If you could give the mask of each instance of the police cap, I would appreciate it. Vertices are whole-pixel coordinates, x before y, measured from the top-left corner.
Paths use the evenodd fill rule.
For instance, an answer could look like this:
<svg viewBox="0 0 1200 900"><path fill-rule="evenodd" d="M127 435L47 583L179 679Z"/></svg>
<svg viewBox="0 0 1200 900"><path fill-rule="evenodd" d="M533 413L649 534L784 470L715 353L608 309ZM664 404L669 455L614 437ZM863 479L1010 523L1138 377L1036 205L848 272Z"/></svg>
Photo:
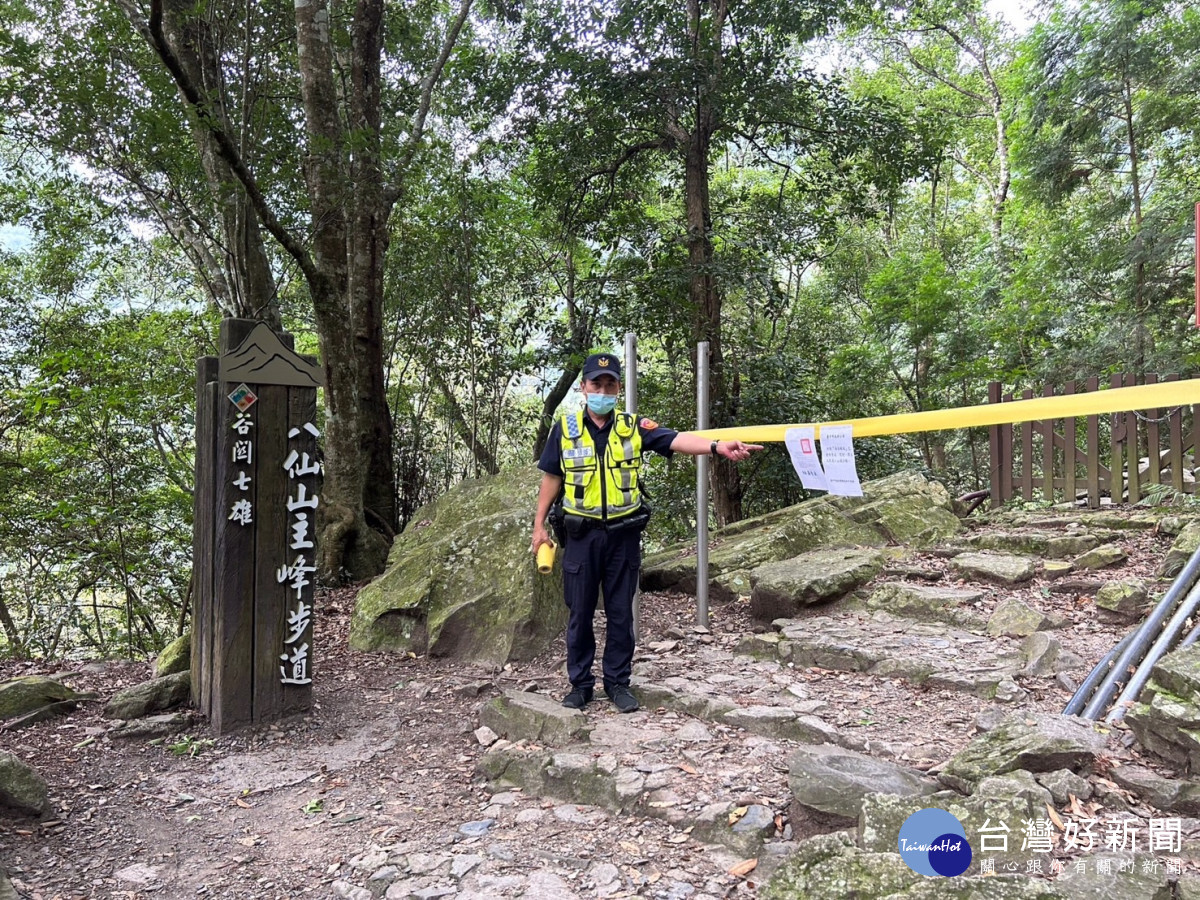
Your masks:
<svg viewBox="0 0 1200 900"><path fill-rule="evenodd" d="M621 375L620 362L615 355L607 353L596 353L588 356L582 368L582 380L591 380L603 375L610 375L620 381Z"/></svg>

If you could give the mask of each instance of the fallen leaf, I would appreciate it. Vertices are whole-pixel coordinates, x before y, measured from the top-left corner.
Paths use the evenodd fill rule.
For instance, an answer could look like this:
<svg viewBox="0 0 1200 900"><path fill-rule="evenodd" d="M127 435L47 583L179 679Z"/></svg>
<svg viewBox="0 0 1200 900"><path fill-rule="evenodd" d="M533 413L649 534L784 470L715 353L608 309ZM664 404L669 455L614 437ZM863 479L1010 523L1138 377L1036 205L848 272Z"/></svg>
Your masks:
<svg viewBox="0 0 1200 900"><path fill-rule="evenodd" d="M1051 820L1060 831L1065 831L1065 825L1055 809L1047 802L1045 806Z"/></svg>
<svg viewBox="0 0 1200 900"><path fill-rule="evenodd" d="M253 809L252 805L248 803L240 798L235 798L235 804L241 808L246 809Z"/></svg>
<svg viewBox="0 0 1200 900"><path fill-rule="evenodd" d="M687 763L678 763L678 768L688 774L693 775L697 775L698 771L695 767Z"/></svg>
<svg viewBox="0 0 1200 900"><path fill-rule="evenodd" d="M737 877L741 877L746 875L757 867L757 858L752 858L739 863L727 870L728 874Z"/></svg>
<svg viewBox="0 0 1200 900"><path fill-rule="evenodd" d="M748 811L748 807L742 806L734 809L729 815L728 820L728 824L732 826L738 822L741 818L745 816Z"/></svg>

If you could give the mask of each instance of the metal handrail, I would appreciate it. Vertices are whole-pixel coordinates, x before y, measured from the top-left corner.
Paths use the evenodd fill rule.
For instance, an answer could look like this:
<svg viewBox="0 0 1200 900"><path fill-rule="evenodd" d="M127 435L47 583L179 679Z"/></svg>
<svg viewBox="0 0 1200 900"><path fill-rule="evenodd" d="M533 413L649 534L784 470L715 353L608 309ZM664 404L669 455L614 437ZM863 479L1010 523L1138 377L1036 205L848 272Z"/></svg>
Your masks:
<svg viewBox="0 0 1200 900"><path fill-rule="evenodd" d="M1151 613L1137 630L1132 639L1110 670L1081 714L1084 718L1098 720L1111 705L1113 696L1119 684L1124 683L1124 677L1131 667L1136 668L1144 659L1162 624L1171 612L1192 588L1200 572L1200 547L1189 559L1180 573Z"/></svg>

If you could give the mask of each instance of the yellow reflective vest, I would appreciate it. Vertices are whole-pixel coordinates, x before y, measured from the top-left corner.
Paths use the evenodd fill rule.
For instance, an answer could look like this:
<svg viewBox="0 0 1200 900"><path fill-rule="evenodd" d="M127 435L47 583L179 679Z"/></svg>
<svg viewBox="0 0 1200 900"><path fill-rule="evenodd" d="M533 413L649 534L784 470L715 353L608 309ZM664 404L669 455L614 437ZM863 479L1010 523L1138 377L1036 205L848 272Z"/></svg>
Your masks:
<svg viewBox="0 0 1200 900"><path fill-rule="evenodd" d="M642 441L635 417L627 413L616 412L610 429L606 451L601 458L584 420L585 411L562 416L561 425L561 453L564 478L563 508L565 513L593 519L614 519L629 515L638 510L642 501L639 483L639 471L642 464Z"/></svg>

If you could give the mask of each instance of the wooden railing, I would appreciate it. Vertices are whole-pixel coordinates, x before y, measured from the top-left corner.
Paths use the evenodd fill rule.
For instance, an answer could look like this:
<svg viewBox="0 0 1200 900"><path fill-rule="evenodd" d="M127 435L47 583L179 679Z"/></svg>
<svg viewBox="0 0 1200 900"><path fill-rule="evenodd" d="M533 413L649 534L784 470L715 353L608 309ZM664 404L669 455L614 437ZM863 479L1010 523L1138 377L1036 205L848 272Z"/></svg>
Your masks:
<svg viewBox="0 0 1200 900"><path fill-rule="evenodd" d="M1180 492L1194 492L1192 473L1198 462L1195 436L1196 406L1184 406L1072 418L991 426L989 430L991 503L994 508L1014 498L1052 502L1084 502L1090 507L1101 506L1101 498L1107 496L1112 503L1137 502L1146 494L1149 485L1163 485ZM1000 382L989 383L989 403L1098 391L1099 379L1094 377L1082 382L1069 382L1060 389L1047 385L1039 395L1029 388L1018 397L1004 393ZM1114 388L1179 380L1179 375L1125 375L1112 375L1109 386Z"/></svg>

